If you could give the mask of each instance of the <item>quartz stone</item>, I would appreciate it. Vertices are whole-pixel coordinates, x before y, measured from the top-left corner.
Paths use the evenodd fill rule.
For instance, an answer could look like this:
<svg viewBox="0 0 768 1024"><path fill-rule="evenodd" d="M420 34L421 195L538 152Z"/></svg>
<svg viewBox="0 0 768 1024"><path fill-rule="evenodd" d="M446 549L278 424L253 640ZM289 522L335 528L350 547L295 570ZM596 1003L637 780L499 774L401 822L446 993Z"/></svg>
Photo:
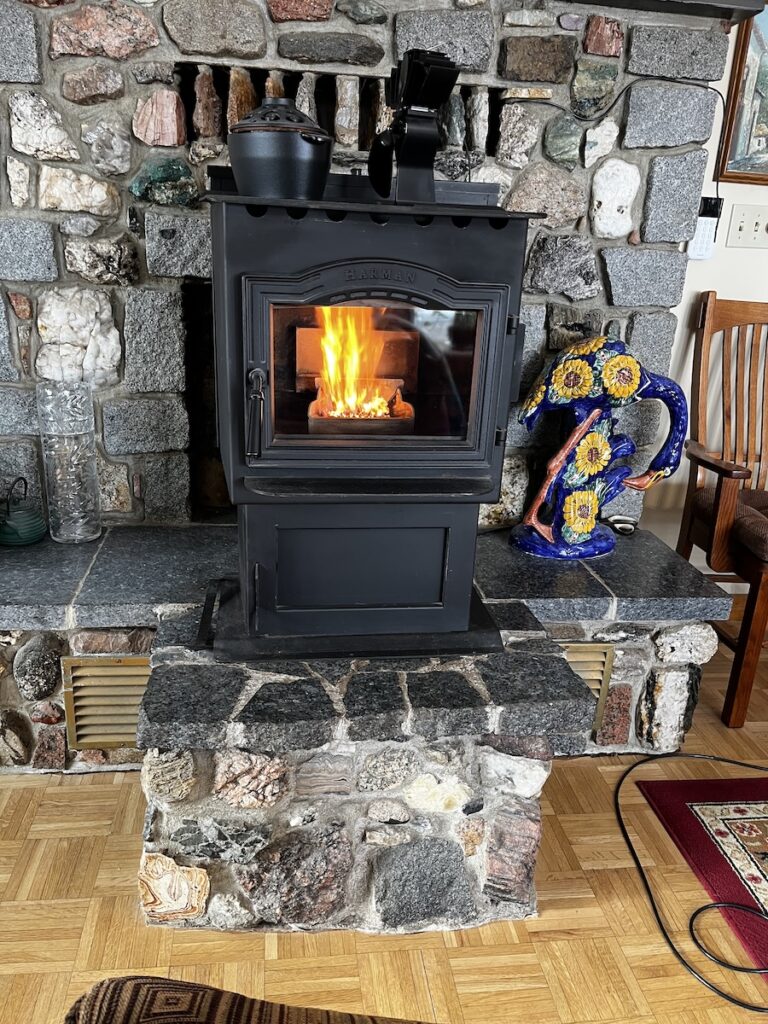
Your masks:
<svg viewBox="0 0 768 1024"><path fill-rule="evenodd" d="M586 23L586 16L566 13L560 15L558 19L559 26L565 30L570 31L581 31L584 27Z"/></svg>
<svg viewBox="0 0 768 1024"><path fill-rule="evenodd" d="M103 428L104 446L107 454L114 455L159 452L171 450L184 450L189 442L189 425L186 411L181 398L159 398L111 399L103 405Z"/></svg>
<svg viewBox="0 0 768 1024"><path fill-rule="evenodd" d="M180 294L156 289L141 288L129 290L125 300L124 335L126 348L124 385L131 391L148 392L182 392L185 386L184 345L186 335Z"/></svg>
<svg viewBox="0 0 768 1024"><path fill-rule="evenodd" d="M468 130L470 147L475 150L485 153L489 127L489 99L488 90L483 87L472 87L466 105L466 118Z"/></svg>
<svg viewBox="0 0 768 1024"><path fill-rule="evenodd" d="M39 202L41 209L61 211L86 212L104 216L112 216L118 213L120 208L120 196L118 190L114 184L69 169L45 165L40 168L39 181Z"/></svg>
<svg viewBox="0 0 768 1024"><path fill-rule="evenodd" d="M252 912L241 904L238 898L231 894L215 893L209 900L205 923L206 927L222 931L236 931L248 929L254 925L254 916Z"/></svg>
<svg viewBox="0 0 768 1024"><path fill-rule="evenodd" d="M127 235L119 238L110 239L102 238L94 240L68 240L64 246L64 256L67 269L92 283L107 284L130 284L138 278L138 258L135 244Z"/></svg>
<svg viewBox="0 0 768 1024"><path fill-rule="evenodd" d="M550 100L553 96L553 89L550 87L538 86L510 86L501 90L500 95L501 102L506 102L510 100L515 100L524 99L528 100L535 99Z"/></svg>
<svg viewBox="0 0 768 1024"><path fill-rule="evenodd" d="M43 97L37 93L26 91L17 91L10 95L8 102L11 143L14 149L42 160L72 161L81 158L76 143L63 125L61 114Z"/></svg>
<svg viewBox="0 0 768 1024"><path fill-rule="evenodd" d="M387 11L375 0L337 0L336 10L344 14L357 24L385 24L387 20Z"/></svg>
<svg viewBox="0 0 768 1024"><path fill-rule="evenodd" d="M76 103L86 105L100 103L106 100L120 98L124 93L124 83L122 73L106 64L94 63L84 68L65 72L61 81L61 91L64 98Z"/></svg>
<svg viewBox="0 0 768 1024"><path fill-rule="evenodd" d="M487 10L412 9L399 11L395 17L394 49L396 59L400 59L409 48L436 50L443 53L463 69L474 71L486 71L490 63L495 32L492 14Z"/></svg>
<svg viewBox="0 0 768 1024"><path fill-rule="evenodd" d="M551 763L545 759L531 759L524 757L514 757L507 754L489 750L481 750L479 756L480 781L484 792L527 800L538 799L550 772Z"/></svg>
<svg viewBox="0 0 768 1024"><path fill-rule="evenodd" d="M609 154L615 145L619 132L619 125L612 118L606 118L596 125L587 129L584 151L584 164L586 168L593 166L596 162Z"/></svg>
<svg viewBox="0 0 768 1024"><path fill-rule="evenodd" d="M382 850L374 864L374 891L375 905L384 926L392 928L428 924L434 927L435 923L466 924L475 919L477 913L465 867L464 852L459 844L444 838L423 838L410 843Z"/></svg>
<svg viewBox="0 0 768 1024"><path fill-rule="evenodd" d="M546 227L555 228L572 224L582 215L586 202L585 186L580 181L564 171L545 163L537 163L524 171L516 181L512 189L503 202L504 209L514 212L538 212L546 215L541 224Z"/></svg>
<svg viewBox="0 0 768 1024"><path fill-rule="evenodd" d="M0 217L0 277L8 281L53 281L59 276L55 257L52 225L46 222L23 218Z"/></svg>
<svg viewBox="0 0 768 1024"><path fill-rule="evenodd" d="M343 32L330 32L292 31L281 34L278 38L278 52L280 56L303 64L326 63L361 65L376 65L384 58L385 52L380 43L366 36Z"/></svg>
<svg viewBox="0 0 768 1024"><path fill-rule="evenodd" d="M60 230L62 234L89 237L102 227L102 222L95 217L88 214L73 214L62 219L60 223Z"/></svg>
<svg viewBox="0 0 768 1024"><path fill-rule="evenodd" d="M145 218L147 268L150 274L161 276L194 277L211 277L211 256L210 223L208 217L201 217L148 211Z"/></svg>
<svg viewBox="0 0 768 1024"><path fill-rule="evenodd" d="M637 703L635 729L638 739L659 752L676 751L692 721L692 715L698 699L701 671L698 665L690 665L681 668L673 667L658 669L652 673Z"/></svg>
<svg viewBox="0 0 768 1024"><path fill-rule="evenodd" d="M503 27L547 27L554 26L555 22L555 18L554 14L546 10L540 9L520 8L506 11L503 16Z"/></svg>
<svg viewBox="0 0 768 1024"><path fill-rule="evenodd" d="M402 792L403 798L410 808L425 813L450 813L460 810L472 797L472 791L454 776L450 776L440 779L429 773L425 773L418 776L405 786Z"/></svg>
<svg viewBox="0 0 768 1024"><path fill-rule="evenodd" d="M129 186L129 190L136 198L159 205L175 205L188 206L196 203L199 197L199 191L191 170L185 162L178 158L159 158L155 157L147 160L141 167Z"/></svg>
<svg viewBox="0 0 768 1024"><path fill-rule="evenodd" d="M358 140L360 113L359 96L360 80L355 76L345 76L341 75L336 77L336 98L335 131L336 141L341 145L358 148Z"/></svg>
<svg viewBox="0 0 768 1024"><path fill-rule="evenodd" d="M194 920L204 915L210 890L210 880L206 871L198 867L182 867L169 857L159 853L143 852L138 874L139 895L144 913L148 921L163 924Z"/></svg>
<svg viewBox="0 0 768 1024"><path fill-rule="evenodd" d="M37 730L35 747L31 762L32 767L39 770L63 770L66 766L66 728L62 725L41 725Z"/></svg>
<svg viewBox="0 0 768 1024"><path fill-rule="evenodd" d="M25 701L37 701L50 697L56 689L61 679L60 658L64 650L61 640L55 634L38 634L17 650L13 663L12 670L20 694Z"/></svg>
<svg viewBox="0 0 768 1024"><path fill-rule="evenodd" d="M372 801L368 806L367 811L367 817L375 821L387 824L402 824L408 822L411 816L407 807L399 801L388 799L380 799Z"/></svg>
<svg viewBox="0 0 768 1024"><path fill-rule="evenodd" d="M9 155L6 159L6 171L9 187L9 197L13 206L22 207L29 204L30 196L30 165Z"/></svg>
<svg viewBox="0 0 768 1024"><path fill-rule="evenodd" d="M583 48L586 53L610 57L619 57L623 51L624 33L620 22L612 18L599 15L591 15L588 21L583 43Z"/></svg>
<svg viewBox="0 0 768 1024"><path fill-rule="evenodd" d="M270 16L274 22L297 21L328 21L333 5L333 0L266 0Z"/></svg>
<svg viewBox="0 0 768 1024"><path fill-rule="evenodd" d="M248 0L206 0L205 4L194 0L169 0L163 6L163 22L171 38L182 52L251 59L257 59L265 56L267 43L264 19L258 7Z"/></svg>
<svg viewBox="0 0 768 1024"><path fill-rule="evenodd" d="M604 248L601 254L607 270L612 302L617 306L631 307L649 305L669 308L679 304L682 298L688 255L675 251L626 247Z"/></svg>
<svg viewBox="0 0 768 1024"><path fill-rule="evenodd" d="M192 794L197 781L194 761L191 751L168 751L162 752L156 749L150 749L145 754L141 774L144 791L150 799L173 803L184 801Z"/></svg>
<svg viewBox="0 0 768 1024"><path fill-rule="evenodd" d="M411 837L408 831L400 828L384 825L373 828L366 828L364 832L363 839L365 843L372 846L385 847L391 847L400 845L411 842Z"/></svg>
<svg viewBox="0 0 768 1024"><path fill-rule="evenodd" d="M717 635L708 623L689 623L682 625L662 628L654 636L654 643L657 657L662 663L691 664L704 665L717 653L718 645Z"/></svg>
<svg viewBox="0 0 768 1024"><path fill-rule="evenodd" d="M608 107L612 100L618 76L618 64L614 62L603 62L581 59L576 62L576 73L571 84L572 107L575 113L582 117L593 117Z"/></svg>
<svg viewBox="0 0 768 1024"><path fill-rule="evenodd" d="M31 756L32 740L32 735L29 721L25 715L13 710L2 710L0 714L0 766L8 767L28 764Z"/></svg>
<svg viewBox="0 0 768 1024"><path fill-rule="evenodd" d="M531 248L526 277L526 287L532 291L550 294L564 294L574 301L593 297L601 291L595 256L590 239L583 235L548 235L541 232L535 239Z"/></svg>
<svg viewBox="0 0 768 1024"><path fill-rule="evenodd" d="M194 87L195 97L195 103L192 120L194 130L198 138L217 138L221 136L223 129L223 111L222 102L215 87L212 70L209 66L201 65L198 69Z"/></svg>
<svg viewBox="0 0 768 1024"><path fill-rule="evenodd" d="M628 148L641 148L674 147L708 140L712 132L717 104L717 96L712 92L693 86L667 83L641 82L633 85L629 92L624 144Z"/></svg>
<svg viewBox="0 0 768 1024"><path fill-rule="evenodd" d="M298 86L295 100L297 108L313 120L317 120L317 110L315 98L315 90L318 76L311 72L306 72L302 76Z"/></svg>
<svg viewBox="0 0 768 1024"><path fill-rule="evenodd" d="M497 163L514 168L522 168L528 164L530 152L537 142L541 125L539 118L529 113L522 103L505 103L502 107L500 122L500 132L496 155Z"/></svg>
<svg viewBox="0 0 768 1024"><path fill-rule="evenodd" d="M543 143L545 154L552 160L571 170L578 164L583 133L583 126L578 120L568 113L562 113L548 122L545 130Z"/></svg>
<svg viewBox="0 0 768 1024"><path fill-rule="evenodd" d="M442 141L445 146L463 149L466 137L466 114L463 100L459 89L454 89L447 103L440 109L438 120Z"/></svg>
<svg viewBox="0 0 768 1024"><path fill-rule="evenodd" d="M216 139L197 139L190 145L189 154L190 163L195 166L199 165L220 156L225 149L224 143ZM224 157L224 162L228 162L228 157Z"/></svg>
<svg viewBox="0 0 768 1024"><path fill-rule="evenodd" d="M642 240L648 242L678 242L690 240L695 233L707 162L707 154L704 148L672 156L658 156L651 161L646 194L642 232Z"/></svg>
<svg viewBox="0 0 768 1024"><path fill-rule="evenodd" d="M262 851L250 866L234 868L235 876L249 900L258 919L269 924L309 925L330 922L337 910L343 909L347 881L352 865L352 844L346 829L332 825L318 828L296 829Z"/></svg>
<svg viewBox="0 0 768 1024"><path fill-rule="evenodd" d="M138 101L132 123L133 133L140 140L151 146L180 146L186 142L186 115L183 103L178 93L169 88L159 88L146 99Z"/></svg>
<svg viewBox="0 0 768 1024"><path fill-rule="evenodd" d="M131 167L131 149L130 134L123 124L114 119L108 119L82 126L81 138L89 147L93 164L101 173L116 175L126 173Z"/></svg>
<svg viewBox="0 0 768 1024"><path fill-rule="evenodd" d="M221 799L236 808L250 809L272 806L281 798L286 787L287 762L278 757L270 757L264 754L252 754L241 751L227 751L216 754L215 767L214 792Z"/></svg>
<svg viewBox="0 0 768 1024"><path fill-rule="evenodd" d="M499 56L498 72L501 78L523 82L541 82L564 83L568 82L572 73L576 50L576 39L565 35L531 36L518 35L502 39Z"/></svg>
<svg viewBox="0 0 768 1024"><path fill-rule="evenodd" d="M32 13L10 0L0 0L0 19L4 32L4 41L0 53L0 83L8 82L21 83L36 83L41 81L39 47L36 22Z"/></svg>
<svg viewBox="0 0 768 1024"><path fill-rule="evenodd" d="M729 47L728 35L720 29L704 31L679 27L651 25L637 25L633 28L628 66L628 72L632 74L704 81L720 81L724 75Z"/></svg>
<svg viewBox="0 0 768 1024"><path fill-rule="evenodd" d="M52 22L49 54L54 59L65 55L92 56L103 56L118 60L124 60L159 45L159 37L154 24L149 16L134 6L115 0L110 0L102 5L86 4L76 10L55 17Z"/></svg>
<svg viewBox="0 0 768 1024"><path fill-rule="evenodd" d="M108 296L104 292L81 288L57 288L44 292L38 303L37 327L41 342L36 361L36 373L43 379L69 381L89 381L96 386L114 384L118 379L117 368L121 358L120 337L116 329Z"/></svg>
<svg viewBox="0 0 768 1024"><path fill-rule="evenodd" d="M633 228L633 204L640 188L641 180L640 171L636 165L616 158L611 158L602 163L594 174L592 188L591 220L594 233L599 238L625 238Z"/></svg>

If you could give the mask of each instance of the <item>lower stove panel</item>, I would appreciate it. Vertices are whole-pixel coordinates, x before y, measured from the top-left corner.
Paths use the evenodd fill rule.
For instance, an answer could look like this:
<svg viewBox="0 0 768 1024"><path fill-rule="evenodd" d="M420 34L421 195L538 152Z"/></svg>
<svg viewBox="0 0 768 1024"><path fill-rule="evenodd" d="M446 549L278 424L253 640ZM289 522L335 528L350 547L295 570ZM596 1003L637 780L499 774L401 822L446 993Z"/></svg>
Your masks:
<svg viewBox="0 0 768 1024"><path fill-rule="evenodd" d="M462 632L469 627L478 507L474 504L387 503L383 505L335 503L239 505L240 549L240 575L244 626L250 634L289 636L331 636Z"/></svg>

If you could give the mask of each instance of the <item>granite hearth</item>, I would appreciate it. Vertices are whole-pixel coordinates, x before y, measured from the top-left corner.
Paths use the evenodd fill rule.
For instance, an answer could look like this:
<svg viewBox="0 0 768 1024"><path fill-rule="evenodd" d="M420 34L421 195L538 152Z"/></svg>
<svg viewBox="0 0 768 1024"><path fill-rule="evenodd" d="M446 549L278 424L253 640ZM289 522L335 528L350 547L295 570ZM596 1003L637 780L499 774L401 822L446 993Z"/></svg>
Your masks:
<svg viewBox="0 0 768 1024"><path fill-rule="evenodd" d="M539 798L553 757L612 752L676 750L691 724L701 667L717 644L708 620L727 618L731 599L649 533L619 539L615 553L596 560L562 563L541 560L509 548L504 531L479 537L475 585L500 632L504 647L494 653L458 655L440 651L397 657L226 658L197 635L209 582L232 574L236 558L236 531L229 527L192 526L174 528L113 527L95 544L73 549L48 543L4 552L0 624L0 667L5 667L0 715L0 757L5 771L86 770L116 761L66 749L57 660L66 653L150 653L152 670L141 710L135 751L122 751L126 766L142 759L148 810L139 883L148 923L228 929L358 929L386 932L462 927L535 913L533 876L541 829ZM612 654L610 685L596 722L597 697L566 659L566 645L599 643Z"/></svg>

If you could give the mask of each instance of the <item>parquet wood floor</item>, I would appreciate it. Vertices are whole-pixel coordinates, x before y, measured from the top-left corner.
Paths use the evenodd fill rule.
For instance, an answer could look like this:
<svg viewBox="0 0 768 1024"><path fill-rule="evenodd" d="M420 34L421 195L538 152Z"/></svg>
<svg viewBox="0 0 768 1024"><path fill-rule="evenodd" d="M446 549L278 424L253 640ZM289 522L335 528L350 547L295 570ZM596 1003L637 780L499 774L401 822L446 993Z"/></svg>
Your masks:
<svg viewBox="0 0 768 1024"><path fill-rule="evenodd" d="M140 920L135 893L135 873L141 845L143 805L137 773L66 777L0 776L0 1021L4 1024L61 1024L67 1006L99 978L137 972L200 981L271 1000L455 1024L591 1024L730 1024L755 1018L726 1004L684 974L659 938L612 816L612 788L630 758L610 757L559 762L545 790L543 846L538 867L540 918L445 934L436 932L393 938L343 933L250 935L147 929ZM733 756L768 765L768 654L759 676L746 728L729 732L718 721L731 657L721 652L705 671L701 702L685 750ZM672 929L687 950L687 915L707 897L633 784L625 793L628 816ZM683 778L743 774L718 766L664 761L644 769L646 778ZM743 997L768 1004L768 984L748 977L728 977L710 964L709 976ZM744 963L744 954L726 926L712 917L707 932L721 954Z"/></svg>

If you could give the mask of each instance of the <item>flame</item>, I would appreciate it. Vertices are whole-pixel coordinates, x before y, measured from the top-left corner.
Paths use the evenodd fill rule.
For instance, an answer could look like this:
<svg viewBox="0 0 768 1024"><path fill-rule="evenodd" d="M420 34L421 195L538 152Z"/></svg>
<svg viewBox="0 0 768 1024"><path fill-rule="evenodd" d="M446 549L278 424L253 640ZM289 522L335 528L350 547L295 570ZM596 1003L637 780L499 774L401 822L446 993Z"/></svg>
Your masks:
<svg viewBox="0 0 768 1024"><path fill-rule="evenodd" d="M376 373L383 349L383 340L374 327L374 309L370 307L319 306L322 330L321 345L323 364L318 404L322 404L322 415L338 418L385 418L391 415L388 396L384 393L386 382L376 379Z"/></svg>

